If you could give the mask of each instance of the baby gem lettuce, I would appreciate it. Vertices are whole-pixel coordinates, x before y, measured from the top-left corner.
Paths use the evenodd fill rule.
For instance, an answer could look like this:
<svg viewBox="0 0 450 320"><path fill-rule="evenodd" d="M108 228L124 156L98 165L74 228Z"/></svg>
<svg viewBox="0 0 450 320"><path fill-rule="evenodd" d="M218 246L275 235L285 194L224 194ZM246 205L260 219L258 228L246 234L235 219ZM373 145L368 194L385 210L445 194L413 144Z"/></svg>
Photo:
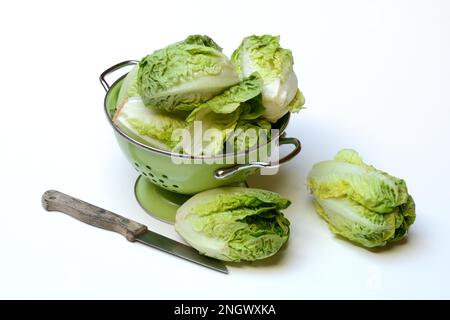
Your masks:
<svg viewBox="0 0 450 320"><path fill-rule="evenodd" d="M232 55L232 59L238 69L240 76L244 78L257 71L264 80L264 85L262 93L262 103L266 110L262 116L270 122L275 122L288 112L294 112L299 111L305 102L304 96L298 88L298 80L293 68L294 61L291 51L280 46L279 37L269 35L257 36L253 35L245 38L239 47Z"/></svg>
<svg viewBox="0 0 450 320"><path fill-rule="evenodd" d="M170 45L143 58L140 62L137 77L137 88L146 106L156 107L166 111L190 111L230 87L240 82L236 69L228 57L223 54L220 47L210 38L206 36L191 36L183 41Z"/></svg>
<svg viewBox="0 0 450 320"><path fill-rule="evenodd" d="M189 244L203 254L218 259L226 261L253 261L269 257L277 253L289 237L290 224L281 211L290 205L290 201L273 192L259 189L234 187L223 187L202 192L192 197L179 208L176 215L175 229Z"/></svg>
<svg viewBox="0 0 450 320"><path fill-rule="evenodd" d="M416 217L414 200L409 194L404 180L397 178L364 163L358 153L354 150L344 149L339 152L333 160L323 161L314 165L307 178L308 187L315 198L314 204L317 212L328 224L331 231L336 234L367 247L373 247L382 246L405 238Z"/></svg>

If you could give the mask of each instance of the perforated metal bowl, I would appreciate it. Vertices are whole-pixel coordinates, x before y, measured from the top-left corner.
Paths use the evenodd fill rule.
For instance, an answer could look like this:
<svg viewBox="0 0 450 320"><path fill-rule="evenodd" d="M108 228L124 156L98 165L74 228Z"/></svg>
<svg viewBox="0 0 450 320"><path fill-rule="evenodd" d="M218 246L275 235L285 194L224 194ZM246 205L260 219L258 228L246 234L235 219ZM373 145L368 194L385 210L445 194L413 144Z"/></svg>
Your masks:
<svg viewBox="0 0 450 320"><path fill-rule="evenodd" d="M284 131L289 123L289 113L280 119L274 126L279 129L279 135L271 137L271 140L280 144L292 144L295 148L275 164L260 158L257 162L242 163L242 157L252 159L251 152L258 152L258 149L251 150L249 155L222 155L218 156L227 164L214 163L210 164L205 163L205 159L213 160L215 159L173 153L146 145L130 137L113 124L112 118L116 110L117 97L123 80L126 75L125 73L110 85L106 79L109 75L126 67L134 65L138 62L132 60L119 63L105 70L100 76L100 81L106 92L104 107L107 118L112 127L120 147L132 165L140 175L135 189L138 200L145 208L144 202L148 202L149 192L156 192L149 189L154 185L165 190L179 194L190 195L209 189L232 184L242 183L249 175L254 174L260 169L282 164L290 160L300 152L301 146L299 139L285 137ZM174 163L173 158L196 161L201 163L178 164ZM167 198L171 196L166 192L159 190L160 196Z"/></svg>

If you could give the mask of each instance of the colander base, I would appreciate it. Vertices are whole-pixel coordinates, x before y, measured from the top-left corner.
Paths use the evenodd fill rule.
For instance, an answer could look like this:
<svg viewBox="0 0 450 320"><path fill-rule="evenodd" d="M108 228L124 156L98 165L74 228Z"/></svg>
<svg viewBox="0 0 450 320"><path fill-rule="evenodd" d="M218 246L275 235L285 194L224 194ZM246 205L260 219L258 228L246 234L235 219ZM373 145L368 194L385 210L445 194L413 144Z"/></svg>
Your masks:
<svg viewBox="0 0 450 320"><path fill-rule="evenodd" d="M176 212L179 207L193 195L185 195L169 191L154 184L148 179L142 176L139 176L136 181L134 189L135 196L140 206L149 214L157 219L174 225ZM233 186L248 187L248 183L244 182L236 184Z"/></svg>
<svg viewBox="0 0 450 320"><path fill-rule="evenodd" d="M176 212L179 206L180 206L192 196L188 195L184 195L169 191L152 183L146 178L142 176L139 176L136 181L134 190L136 199L142 208L149 214L154 217L167 223L174 224Z"/></svg>

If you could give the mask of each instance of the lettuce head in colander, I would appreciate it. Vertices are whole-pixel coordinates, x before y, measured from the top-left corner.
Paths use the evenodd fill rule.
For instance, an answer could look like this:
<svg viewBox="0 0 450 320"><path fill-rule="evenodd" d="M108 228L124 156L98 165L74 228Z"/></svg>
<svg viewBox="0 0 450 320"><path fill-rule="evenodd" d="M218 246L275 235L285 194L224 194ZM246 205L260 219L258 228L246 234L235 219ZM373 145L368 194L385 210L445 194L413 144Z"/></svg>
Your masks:
<svg viewBox="0 0 450 320"><path fill-rule="evenodd" d="M279 37L270 35L256 36L254 35L244 38L239 48L232 53L232 60L236 65L239 73L241 77L247 77L254 72L258 72L264 80L264 85L262 93L262 103L265 108L264 117L271 122L275 122L288 112L295 112L301 109L305 101L304 96L298 88L298 83L296 75L293 69L293 59L291 51L280 46Z"/></svg>
<svg viewBox="0 0 450 320"><path fill-rule="evenodd" d="M202 254L225 261L252 261L269 257L277 253L289 237L289 222L280 211L290 206L290 201L273 192L253 188L223 187L202 192L192 197L179 208L176 215L175 229L188 243Z"/></svg>
<svg viewBox="0 0 450 320"><path fill-rule="evenodd" d="M308 187L315 198L314 203L317 212L328 224L332 232L350 240L368 247L384 246L388 243L400 240L407 236L409 227L415 220L415 207L414 200L409 194L404 180L397 178L364 163L362 159L355 150L345 149L339 152L333 160L323 161L314 165L307 178Z"/></svg>
<svg viewBox="0 0 450 320"><path fill-rule="evenodd" d="M209 37L196 35L189 37L183 41L170 45L143 58L139 64L136 81L137 90L145 105L159 108L166 111L191 111L200 105L231 86L237 84L240 80L234 65L221 51L220 47Z"/></svg>

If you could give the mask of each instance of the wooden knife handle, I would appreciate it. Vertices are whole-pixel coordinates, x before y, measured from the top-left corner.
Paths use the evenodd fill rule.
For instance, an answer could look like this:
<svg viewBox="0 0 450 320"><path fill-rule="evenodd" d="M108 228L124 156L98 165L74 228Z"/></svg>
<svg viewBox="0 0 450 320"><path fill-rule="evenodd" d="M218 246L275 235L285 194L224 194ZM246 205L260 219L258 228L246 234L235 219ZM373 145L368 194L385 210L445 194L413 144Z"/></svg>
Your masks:
<svg viewBox="0 0 450 320"><path fill-rule="evenodd" d="M127 240L133 242L137 236L147 231L147 227L146 226L116 214L88 203L65 194L54 190L49 190L44 193L42 197L42 204L45 210L50 211L58 211L66 214L74 218L90 225L118 233L126 237Z"/></svg>

